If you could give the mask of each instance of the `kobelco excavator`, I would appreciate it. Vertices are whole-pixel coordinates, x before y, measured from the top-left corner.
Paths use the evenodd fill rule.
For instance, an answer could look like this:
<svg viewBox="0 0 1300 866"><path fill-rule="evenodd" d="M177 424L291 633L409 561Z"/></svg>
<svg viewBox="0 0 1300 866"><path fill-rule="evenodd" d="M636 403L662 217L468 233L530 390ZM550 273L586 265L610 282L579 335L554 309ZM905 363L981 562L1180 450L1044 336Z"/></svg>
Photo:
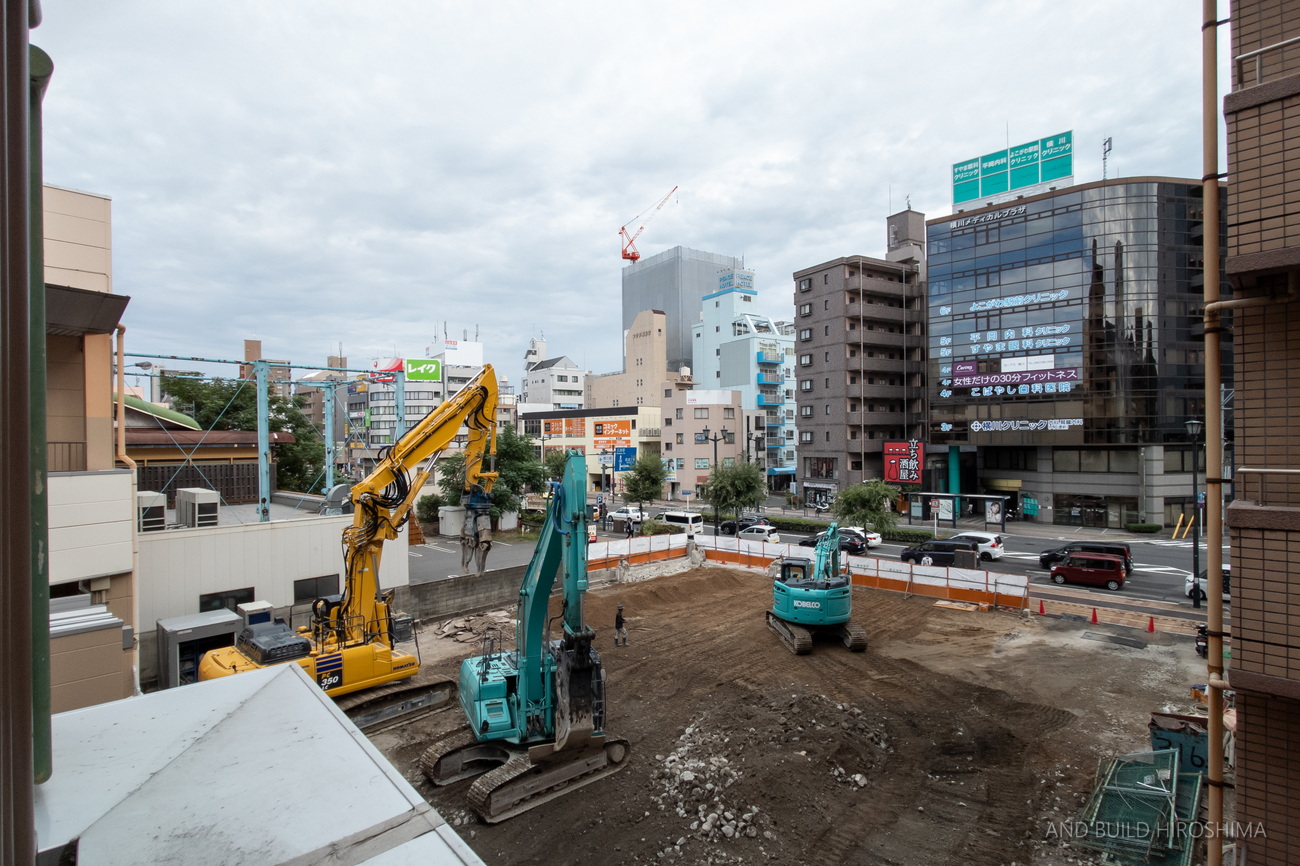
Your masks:
<svg viewBox="0 0 1300 866"><path fill-rule="evenodd" d="M852 587L849 575L840 571L840 555L838 525L833 522L816 545L813 561L803 557L783 559L780 574L773 583L773 608L765 613L767 622L792 652L803 655L811 652L815 635L824 635L840 640L853 652L865 651L867 643L866 631L860 626L851 622L852 602Z"/></svg>
<svg viewBox="0 0 1300 866"><path fill-rule="evenodd" d="M434 409L381 454L376 468L351 490L353 523L342 532L345 579L343 593L313 601L310 625L294 629L282 620L245 625L233 646L208 652L200 662L199 680L208 680L275 664L297 662L330 696L337 697L416 676L420 668L418 655L397 648L397 644L414 639L411 616L392 610L393 590L383 591L378 583L383 542L396 539L436 461L464 425L468 430L462 503L467 512L461 534L466 567L472 559L481 574L490 543L489 495L498 473L484 470L484 459L495 460L497 383L492 366L487 366L454 396ZM447 681L427 685L428 697L403 692L401 710L449 699L453 686ZM373 711L360 711L354 698L348 712L360 726L374 720Z"/></svg>
<svg viewBox="0 0 1300 866"><path fill-rule="evenodd" d="M496 823L622 769L629 750L628 742L605 732L605 678L598 653L591 647L595 633L583 620L583 600L587 587L587 525L589 514L585 501L585 458L573 450L568 454L562 483L555 484L540 537L520 588L514 650L504 648L500 633L486 636L481 652L462 662L458 696L468 724L427 748L420 766L429 780L440 786L478 775L469 791L469 804L487 823ZM553 640L548 633L548 603L557 575L562 573L561 630Z"/></svg>

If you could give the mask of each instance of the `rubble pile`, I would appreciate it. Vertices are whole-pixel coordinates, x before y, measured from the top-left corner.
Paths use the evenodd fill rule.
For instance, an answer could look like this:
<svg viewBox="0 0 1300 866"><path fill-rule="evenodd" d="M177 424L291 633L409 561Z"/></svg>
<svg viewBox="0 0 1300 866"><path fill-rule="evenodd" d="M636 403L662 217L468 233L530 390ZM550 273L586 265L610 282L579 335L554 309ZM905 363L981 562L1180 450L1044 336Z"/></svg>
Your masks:
<svg viewBox="0 0 1300 866"><path fill-rule="evenodd" d="M495 610L482 613L468 615L444 621L440 623L427 623L425 628L437 636L462 643L479 643L490 629L500 633L508 643L513 643L516 623L513 612L505 610Z"/></svg>

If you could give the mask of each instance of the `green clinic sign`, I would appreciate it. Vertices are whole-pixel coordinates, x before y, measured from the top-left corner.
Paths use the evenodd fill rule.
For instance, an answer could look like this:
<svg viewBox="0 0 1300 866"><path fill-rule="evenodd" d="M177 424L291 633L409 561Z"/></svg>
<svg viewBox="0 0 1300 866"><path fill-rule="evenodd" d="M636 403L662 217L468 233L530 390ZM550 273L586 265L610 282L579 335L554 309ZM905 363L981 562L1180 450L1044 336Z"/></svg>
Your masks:
<svg viewBox="0 0 1300 866"><path fill-rule="evenodd" d="M1026 143L964 161L953 165L953 203L958 204L1000 194L1046 182L1072 176L1072 130L1057 135Z"/></svg>
<svg viewBox="0 0 1300 866"><path fill-rule="evenodd" d="M408 360L404 363L407 381L441 381L441 361L436 359L422 360Z"/></svg>

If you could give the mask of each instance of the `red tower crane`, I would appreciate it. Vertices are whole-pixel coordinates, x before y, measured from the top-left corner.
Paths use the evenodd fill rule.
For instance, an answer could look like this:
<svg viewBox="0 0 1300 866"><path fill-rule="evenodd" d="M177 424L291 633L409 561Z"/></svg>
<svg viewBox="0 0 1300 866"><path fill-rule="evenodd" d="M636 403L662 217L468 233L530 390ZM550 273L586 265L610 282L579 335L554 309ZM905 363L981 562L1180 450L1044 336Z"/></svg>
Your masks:
<svg viewBox="0 0 1300 866"><path fill-rule="evenodd" d="M620 228L619 236L623 239L622 250L622 259L634 262L639 260L640 254L635 247L634 242L644 229L647 222L658 212L677 190L679 186L675 186L672 190L661 199L651 208L646 209ZM635 223L641 218L643 214L648 214L633 234L628 235L628 225Z"/></svg>

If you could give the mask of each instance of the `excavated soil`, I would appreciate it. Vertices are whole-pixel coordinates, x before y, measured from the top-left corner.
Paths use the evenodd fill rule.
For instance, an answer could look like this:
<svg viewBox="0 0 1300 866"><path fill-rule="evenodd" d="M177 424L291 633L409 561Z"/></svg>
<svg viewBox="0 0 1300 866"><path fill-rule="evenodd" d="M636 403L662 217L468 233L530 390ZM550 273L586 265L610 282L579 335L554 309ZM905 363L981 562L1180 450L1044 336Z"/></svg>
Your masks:
<svg viewBox="0 0 1300 866"><path fill-rule="evenodd" d="M422 779L417 761L426 743L462 721L457 707L375 736L375 743L488 864L956 864L960 865L1093 862L1087 851L1072 848L1061 834L1090 791L1099 757L1149 748L1146 723L1151 710L1191 712L1188 684L1205 676L1188 638L1108 629L1083 622L999 612L967 612L936 607L931 599L864 590L855 594L854 619L869 632L868 650L856 654L835 643L818 643L812 655L793 656L763 622L772 587L764 573L702 568L594 590L587 595L587 620L595 626L608 680L608 731L631 742L627 769L499 825L482 825L464 805L469 781L438 790ZM427 664L445 668L449 678L473 646L465 631L496 620L481 617L431 625L421 638ZM615 604L625 604L631 646L612 647Z"/></svg>

